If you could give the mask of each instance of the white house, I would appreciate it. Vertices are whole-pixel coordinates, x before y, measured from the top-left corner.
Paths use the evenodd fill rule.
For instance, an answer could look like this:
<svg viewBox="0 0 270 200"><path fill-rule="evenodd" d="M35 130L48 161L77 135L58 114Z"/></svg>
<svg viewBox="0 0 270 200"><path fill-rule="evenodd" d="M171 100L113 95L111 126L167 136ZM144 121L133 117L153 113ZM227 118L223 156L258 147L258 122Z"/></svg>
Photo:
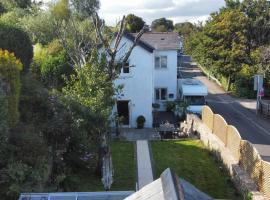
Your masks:
<svg viewBox="0 0 270 200"><path fill-rule="evenodd" d="M137 46L133 50L129 58L128 62L122 70L120 76L114 83L116 85L124 85L122 92L117 97L117 106L115 106L114 112L118 112L118 115L124 117L124 125L128 127L136 127L136 120L138 116L142 115L146 118L145 127L152 127L153 120L152 111L152 105L156 103L160 104L160 110L165 110L166 108L164 105L166 101L174 101L177 97L177 55L181 47L180 39L177 33L171 32L159 33L161 32L146 32L141 38ZM121 48L117 55L118 60L127 51L134 41L135 35L126 33L123 37L119 46Z"/></svg>

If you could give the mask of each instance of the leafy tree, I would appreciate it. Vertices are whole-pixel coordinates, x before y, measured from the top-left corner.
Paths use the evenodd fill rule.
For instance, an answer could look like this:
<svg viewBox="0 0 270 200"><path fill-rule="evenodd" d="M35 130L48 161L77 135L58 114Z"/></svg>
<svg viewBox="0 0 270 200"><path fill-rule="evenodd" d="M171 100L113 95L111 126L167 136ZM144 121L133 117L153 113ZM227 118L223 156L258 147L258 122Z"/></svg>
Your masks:
<svg viewBox="0 0 270 200"><path fill-rule="evenodd" d="M248 32L247 32L249 44L249 48L252 49L256 48L263 45L268 44L270 43L270 6L269 1L263 0L255 0L257 1L249 0L244 0L241 5L240 7L243 12L247 15L248 21Z"/></svg>
<svg viewBox="0 0 270 200"><path fill-rule="evenodd" d="M19 25L27 32L31 39L33 43L40 43L44 45L45 45L57 38L57 37L55 33L54 26L52 22L52 17L48 11L41 11L30 13L32 14L26 15L19 20L17 19L17 23L19 21Z"/></svg>
<svg viewBox="0 0 270 200"><path fill-rule="evenodd" d="M175 27L174 28L176 32L179 32L177 33L185 38L187 38L191 33L195 31L197 27L191 23L189 22L185 22L183 23L179 23L175 24Z"/></svg>
<svg viewBox="0 0 270 200"><path fill-rule="evenodd" d="M31 42L27 33L21 29L15 26L2 23L0 23L0 48L7 50L14 53L17 58L20 59L23 64L24 68L24 71L28 71L33 55L33 48Z"/></svg>
<svg viewBox="0 0 270 200"><path fill-rule="evenodd" d="M144 27L145 23L142 18L137 16L133 14L129 14L128 16L127 14L126 21L127 31L133 33L139 32Z"/></svg>
<svg viewBox="0 0 270 200"><path fill-rule="evenodd" d="M71 4L72 5L73 5L76 11L82 16L87 17L91 17L94 12L98 10L100 6L99 1L100 0L70 0Z"/></svg>
<svg viewBox="0 0 270 200"><path fill-rule="evenodd" d="M1 15L6 12L6 8L4 6L2 2L0 2L0 15Z"/></svg>
<svg viewBox="0 0 270 200"><path fill-rule="evenodd" d="M247 29L246 27L247 23L247 19L244 13L238 10L228 10L215 15L213 15L213 19L205 26L204 32L207 37L205 43L205 47L207 50L208 57L212 59L214 67L216 65L216 71L221 74L227 78L227 90L230 90L231 82L235 80L236 73L240 71L243 63L247 62L246 49L247 42L246 33Z"/></svg>
<svg viewBox="0 0 270 200"><path fill-rule="evenodd" d="M22 63L15 57L13 53L10 53L6 50L4 50L0 49L0 77L3 83L6 85L5 88L7 94L8 100L8 118L9 126L12 127L18 122L19 114L18 107L20 91L20 72L22 69Z"/></svg>
<svg viewBox="0 0 270 200"><path fill-rule="evenodd" d="M159 18L161 19L157 19L153 21L151 25L151 29L154 31L161 32L166 32L173 31L174 27L173 25L173 21L171 20L169 20L165 18Z"/></svg>

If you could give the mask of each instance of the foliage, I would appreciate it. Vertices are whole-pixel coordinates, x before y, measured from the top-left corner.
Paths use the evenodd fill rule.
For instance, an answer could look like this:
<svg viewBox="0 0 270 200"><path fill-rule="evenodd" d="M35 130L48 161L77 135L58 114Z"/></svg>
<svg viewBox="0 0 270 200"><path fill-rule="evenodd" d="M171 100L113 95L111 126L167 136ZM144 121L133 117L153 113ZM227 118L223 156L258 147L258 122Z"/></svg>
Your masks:
<svg viewBox="0 0 270 200"><path fill-rule="evenodd" d="M186 141L156 141L151 143L152 150L155 170L157 178L166 168L170 167L180 177L188 181L196 187L216 199L242 199L236 195L236 191L228 175L224 171L220 170L220 166L210 154L203 146L199 140L188 140Z"/></svg>
<svg viewBox="0 0 270 200"><path fill-rule="evenodd" d="M179 35L184 37L185 38L189 36L190 34L196 30L196 26L189 22L182 22L184 23L179 23L175 24L174 29L174 31L178 32Z"/></svg>
<svg viewBox="0 0 270 200"><path fill-rule="evenodd" d="M51 88L55 88L59 90L64 86L64 83L63 76L68 76L74 72L73 68L69 63L69 58L58 40L54 40L44 47L40 44L36 44L34 47L34 55L30 70L33 75L38 79L42 81L47 87Z"/></svg>
<svg viewBox="0 0 270 200"><path fill-rule="evenodd" d="M33 55L33 48L31 42L27 33L21 29L15 26L2 23L0 23L0 48L7 50L10 52L14 53L17 58L20 59L24 67L24 71L28 71Z"/></svg>
<svg viewBox="0 0 270 200"><path fill-rule="evenodd" d="M157 19L152 22L151 27L152 30L158 32L168 32L173 30L174 28L173 23L174 22L165 18L159 18L161 19Z"/></svg>
<svg viewBox="0 0 270 200"><path fill-rule="evenodd" d="M20 20L17 19L17 23L19 21L20 26L27 32L31 39L33 43L40 43L44 45L48 44L56 38L56 36L54 28L52 21L52 17L48 11L39 11L37 12L32 12L32 13L20 18Z"/></svg>
<svg viewBox="0 0 270 200"><path fill-rule="evenodd" d="M145 23L142 18L137 16L133 14L129 14L128 16L127 14L126 21L127 31L132 33L136 33L140 31L144 27Z"/></svg>
<svg viewBox="0 0 270 200"><path fill-rule="evenodd" d="M2 154L1 148L7 139L8 131L8 102L6 94L2 88L2 84L3 84L1 80L0 81L0 154Z"/></svg>
<svg viewBox="0 0 270 200"><path fill-rule="evenodd" d="M99 0L90 0L92 1L86 0L70 0L72 5L76 8L75 9L79 15L83 16L84 17L88 17L92 16L92 15L95 11L99 9L100 5Z"/></svg>
<svg viewBox="0 0 270 200"><path fill-rule="evenodd" d="M10 53L6 50L4 50L0 49L0 77L2 81L2 82L6 84L6 91L8 99L8 118L9 126L11 127L15 125L17 123L19 116L18 106L20 93L20 72L22 69L22 63L15 57L13 53Z"/></svg>
<svg viewBox="0 0 270 200"><path fill-rule="evenodd" d="M169 112L173 111L175 109L176 103L173 101L167 101L165 102L166 106L166 111Z"/></svg>
<svg viewBox="0 0 270 200"><path fill-rule="evenodd" d="M97 52L93 52L89 62L86 66L81 69L76 69L76 74L70 76L66 81L67 86L63 88L63 94L70 99L84 106L91 112L95 113L100 116L104 121L100 123L105 123L102 125L106 125L106 122L111 112L112 104L113 106L113 101L112 97L114 93L111 80L109 80L108 76L104 70L106 65L106 61L104 57L100 60L99 60Z"/></svg>
<svg viewBox="0 0 270 200"><path fill-rule="evenodd" d="M143 125L145 122L145 117L143 115L139 115L141 116L138 116L136 121L138 125Z"/></svg>
<svg viewBox="0 0 270 200"><path fill-rule="evenodd" d="M21 22L23 18L27 13L28 12L24 10L19 8L14 8L14 9L1 15L0 20L3 24L4 23L12 25L15 25L19 27L21 24Z"/></svg>

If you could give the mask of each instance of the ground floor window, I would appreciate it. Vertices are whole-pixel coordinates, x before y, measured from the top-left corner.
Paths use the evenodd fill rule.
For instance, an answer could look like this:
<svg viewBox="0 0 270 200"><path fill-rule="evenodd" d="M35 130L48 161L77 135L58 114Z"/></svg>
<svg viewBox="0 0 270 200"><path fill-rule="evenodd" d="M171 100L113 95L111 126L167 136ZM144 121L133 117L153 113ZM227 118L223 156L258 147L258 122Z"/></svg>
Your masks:
<svg viewBox="0 0 270 200"><path fill-rule="evenodd" d="M166 100L167 98L167 88L156 88L155 91L155 96L156 100Z"/></svg>

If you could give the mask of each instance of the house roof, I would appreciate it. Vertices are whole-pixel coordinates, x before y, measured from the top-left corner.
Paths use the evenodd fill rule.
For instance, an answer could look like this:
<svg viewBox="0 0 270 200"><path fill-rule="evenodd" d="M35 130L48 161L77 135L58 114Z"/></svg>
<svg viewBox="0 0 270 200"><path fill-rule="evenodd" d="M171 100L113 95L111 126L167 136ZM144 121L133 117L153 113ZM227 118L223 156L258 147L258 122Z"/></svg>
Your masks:
<svg viewBox="0 0 270 200"><path fill-rule="evenodd" d="M150 46L154 49L157 50L180 50L180 38L178 35L178 33L172 32L147 32L143 34L140 40L142 42L149 45ZM136 36L136 33L134 33L130 34L134 37Z"/></svg>

